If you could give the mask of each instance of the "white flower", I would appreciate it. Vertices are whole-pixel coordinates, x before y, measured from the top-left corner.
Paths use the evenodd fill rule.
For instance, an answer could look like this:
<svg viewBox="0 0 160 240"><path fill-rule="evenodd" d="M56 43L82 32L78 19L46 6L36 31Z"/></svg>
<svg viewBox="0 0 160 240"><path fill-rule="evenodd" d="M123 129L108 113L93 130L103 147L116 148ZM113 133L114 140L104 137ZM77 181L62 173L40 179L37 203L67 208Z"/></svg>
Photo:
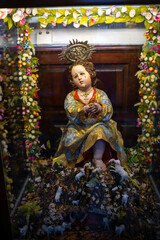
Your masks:
<svg viewBox="0 0 160 240"><path fill-rule="evenodd" d="M145 95L144 94L143 99L147 99L147 96Z"/></svg>
<svg viewBox="0 0 160 240"><path fill-rule="evenodd" d="M22 81L22 77L19 77L19 81Z"/></svg>
<svg viewBox="0 0 160 240"><path fill-rule="evenodd" d="M19 72L19 75L22 75L22 72Z"/></svg>
<svg viewBox="0 0 160 240"><path fill-rule="evenodd" d="M136 13L135 9L131 9L129 13L129 15L132 19L134 17Z"/></svg>
<svg viewBox="0 0 160 240"><path fill-rule="evenodd" d="M121 12L124 13L128 10L127 9L126 7L122 7Z"/></svg>
<svg viewBox="0 0 160 240"><path fill-rule="evenodd" d="M102 16L102 15L104 11L100 8L98 8L98 16Z"/></svg>
<svg viewBox="0 0 160 240"><path fill-rule="evenodd" d="M154 59L151 57L149 57L149 61L152 61Z"/></svg>
<svg viewBox="0 0 160 240"><path fill-rule="evenodd" d="M116 18L117 18L121 17L121 14L119 10L116 14Z"/></svg>
<svg viewBox="0 0 160 240"><path fill-rule="evenodd" d="M148 104L149 102L148 98L147 100L144 101Z"/></svg>
<svg viewBox="0 0 160 240"><path fill-rule="evenodd" d="M149 20L152 18L152 14L148 12L145 14L146 19Z"/></svg>
<svg viewBox="0 0 160 240"><path fill-rule="evenodd" d="M71 14L68 9L67 11L66 9L65 13L65 17Z"/></svg>
<svg viewBox="0 0 160 240"><path fill-rule="evenodd" d="M26 12L27 14L31 14L31 9L30 8L26 8Z"/></svg>
<svg viewBox="0 0 160 240"><path fill-rule="evenodd" d="M12 18L14 22L18 22L22 19L21 18L19 14L15 13L12 17Z"/></svg>
<svg viewBox="0 0 160 240"><path fill-rule="evenodd" d="M73 18L76 19L78 18L79 14L75 12L73 12Z"/></svg>
<svg viewBox="0 0 160 240"><path fill-rule="evenodd" d="M27 106L30 106L32 104L29 102L27 102Z"/></svg>
<svg viewBox="0 0 160 240"><path fill-rule="evenodd" d="M76 22L74 22L73 25L75 28L79 28L80 27L80 23Z"/></svg>
<svg viewBox="0 0 160 240"><path fill-rule="evenodd" d="M160 43L160 36L158 36L157 39L158 43Z"/></svg>
<svg viewBox="0 0 160 240"><path fill-rule="evenodd" d="M33 16L37 15L38 13L38 12L37 8L33 8L32 11Z"/></svg>
<svg viewBox="0 0 160 240"><path fill-rule="evenodd" d="M110 15L111 13L111 9L107 9L106 11L106 15Z"/></svg>
<svg viewBox="0 0 160 240"><path fill-rule="evenodd" d="M24 74L23 79L27 79L27 76L25 75Z"/></svg>
<svg viewBox="0 0 160 240"><path fill-rule="evenodd" d="M45 22L44 22L39 25L43 28L47 28L45 27L47 26Z"/></svg>
<svg viewBox="0 0 160 240"><path fill-rule="evenodd" d="M57 10L56 14L56 18L58 18L62 16Z"/></svg>
<svg viewBox="0 0 160 240"><path fill-rule="evenodd" d="M157 9L155 8L151 8L149 9L154 16L156 16L158 13Z"/></svg>
<svg viewBox="0 0 160 240"><path fill-rule="evenodd" d="M148 133L146 133L146 137L149 137L151 135Z"/></svg>
<svg viewBox="0 0 160 240"><path fill-rule="evenodd" d="M33 100L33 98L29 98L29 101L32 102Z"/></svg>

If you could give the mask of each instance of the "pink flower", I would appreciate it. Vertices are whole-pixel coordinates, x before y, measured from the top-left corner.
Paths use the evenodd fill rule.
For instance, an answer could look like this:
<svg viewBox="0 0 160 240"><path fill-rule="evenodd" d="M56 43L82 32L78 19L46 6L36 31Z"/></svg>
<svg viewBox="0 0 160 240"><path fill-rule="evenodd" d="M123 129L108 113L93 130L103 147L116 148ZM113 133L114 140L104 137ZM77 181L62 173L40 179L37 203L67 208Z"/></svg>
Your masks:
<svg viewBox="0 0 160 240"><path fill-rule="evenodd" d="M157 49L153 46L152 49L153 50Z"/></svg>
<svg viewBox="0 0 160 240"><path fill-rule="evenodd" d="M158 21L160 21L160 14L157 14L155 19Z"/></svg>
<svg viewBox="0 0 160 240"><path fill-rule="evenodd" d="M116 6L113 6L110 8L112 13L116 11Z"/></svg>
<svg viewBox="0 0 160 240"><path fill-rule="evenodd" d="M2 82L3 81L3 77L1 75L0 77L0 82Z"/></svg>
<svg viewBox="0 0 160 240"><path fill-rule="evenodd" d="M56 26L56 21L51 21L51 24L54 26Z"/></svg>
<svg viewBox="0 0 160 240"><path fill-rule="evenodd" d="M87 17L91 15L93 13L89 10L86 10L86 15Z"/></svg>
<svg viewBox="0 0 160 240"><path fill-rule="evenodd" d="M6 9L0 9L0 19L4 19L8 14L8 9L4 8Z"/></svg>
<svg viewBox="0 0 160 240"><path fill-rule="evenodd" d="M95 24L96 24L96 20L92 18L91 19L92 23Z"/></svg>

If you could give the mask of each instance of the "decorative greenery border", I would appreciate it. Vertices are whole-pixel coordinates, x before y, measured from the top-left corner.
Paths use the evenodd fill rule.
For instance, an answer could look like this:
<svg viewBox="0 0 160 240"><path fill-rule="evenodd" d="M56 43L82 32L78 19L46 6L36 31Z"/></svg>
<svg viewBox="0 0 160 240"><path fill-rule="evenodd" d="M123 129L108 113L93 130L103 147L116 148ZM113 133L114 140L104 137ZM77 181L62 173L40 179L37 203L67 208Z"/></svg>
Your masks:
<svg viewBox="0 0 160 240"><path fill-rule="evenodd" d="M156 90L159 84L158 80L159 76L158 70L160 55L160 38L159 33L160 11L160 5L152 5L150 6L142 6L138 7L130 6L126 6L120 7L112 6L104 8L97 7L89 8L80 8L79 10L74 8L60 9L47 9L43 8L39 9L35 8L4 9L0 9L0 18L6 23L8 23L8 31L14 26L19 30L19 36L13 55L11 50L7 49L7 51L4 55L4 62L7 67L5 72L6 76L6 84L8 87L8 106L11 111L10 114L14 116L20 103L22 107L21 112L23 117L24 129L17 121L12 123L14 131L23 132L25 139L25 147L27 156L30 162L31 161L39 156L39 144L38 137L40 133L39 130L40 109L36 100L38 88L36 83L38 76L36 73L38 64L38 59L34 57L34 48L30 40L30 34L33 30L28 23L32 17L37 17L41 28L45 28L48 24L52 24L55 28L56 24L61 24L65 27L73 23L73 27L78 28L81 26L90 27L94 25L104 23L109 24L114 22L118 23L127 22L139 23L144 22L146 29L146 42L143 47L140 59L139 71L137 73L140 85L139 91L140 101L138 104L138 126L142 127L142 133L138 138L138 142L141 147L137 149L141 152L141 156L142 161L151 162L152 153L153 149L152 146L160 141L160 136L156 135L154 123L155 115L160 114L160 100L156 93ZM133 156L132 160L137 154L137 150L132 150L131 155ZM158 120L156 127L160 127L160 123ZM19 147L22 147L23 142L19 143ZM8 33L5 35L10 37Z"/></svg>

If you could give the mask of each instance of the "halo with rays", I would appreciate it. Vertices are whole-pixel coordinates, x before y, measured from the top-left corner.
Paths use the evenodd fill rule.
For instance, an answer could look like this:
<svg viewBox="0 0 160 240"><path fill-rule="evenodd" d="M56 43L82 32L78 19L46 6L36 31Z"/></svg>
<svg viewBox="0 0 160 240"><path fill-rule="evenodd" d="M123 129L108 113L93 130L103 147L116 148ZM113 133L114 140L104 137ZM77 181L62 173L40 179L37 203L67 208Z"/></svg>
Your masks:
<svg viewBox="0 0 160 240"><path fill-rule="evenodd" d="M84 60L92 59L91 58L91 56L94 51L95 53L95 49L93 45L88 44L88 41L79 41L76 39L77 40L73 40L73 42L70 41L69 45L65 48L63 50L59 55L59 57L62 61L63 58L67 63L72 63L79 59Z"/></svg>

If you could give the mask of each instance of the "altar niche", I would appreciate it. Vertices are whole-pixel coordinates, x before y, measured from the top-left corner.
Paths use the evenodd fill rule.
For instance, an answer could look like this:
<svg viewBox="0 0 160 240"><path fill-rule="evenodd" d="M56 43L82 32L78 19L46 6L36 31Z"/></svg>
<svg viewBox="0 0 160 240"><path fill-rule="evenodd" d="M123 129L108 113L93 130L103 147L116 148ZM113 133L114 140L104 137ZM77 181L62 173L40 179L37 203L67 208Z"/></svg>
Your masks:
<svg viewBox="0 0 160 240"><path fill-rule="evenodd" d="M92 60L96 68L97 76L100 80L97 87L105 91L110 99L112 103L114 111L113 119L117 122L118 128L121 132L123 137L125 146L130 147L136 144L138 134L140 130L136 127L137 109L133 106L138 100L138 81L134 74L138 71L139 57L141 50L141 45L131 45L129 46L97 46L95 53L92 54ZM41 109L41 130L45 137L47 136L54 141L55 134L62 134L58 128L64 127L67 122L67 120L64 109L64 100L66 95L71 91L71 87L67 80L66 71L67 64L63 61L59 61L57 56L61 51L62 47L52 48L43 48L36 48L36 56L38 57L40 65L39 72L39 85L40 89L39 94Z"/></svg>

